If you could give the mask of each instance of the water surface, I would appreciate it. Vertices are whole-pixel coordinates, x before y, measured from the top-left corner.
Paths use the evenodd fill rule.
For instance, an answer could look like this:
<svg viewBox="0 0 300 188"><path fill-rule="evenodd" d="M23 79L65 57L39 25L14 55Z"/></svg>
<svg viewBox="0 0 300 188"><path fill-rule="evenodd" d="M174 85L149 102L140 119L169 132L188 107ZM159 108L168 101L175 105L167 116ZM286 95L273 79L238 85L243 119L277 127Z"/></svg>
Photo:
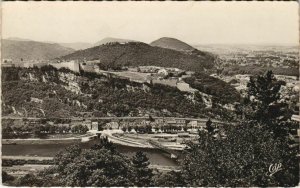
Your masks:
<svg viewBox="0 0 300 188"><path fill-rule="evenodd" d="M34 144L29 144L27 145L2 145L2 155L7 156L35 156L50 157L54 157L59 151L64 150L64 148L73 145L71 144L40 144L32 145ZM136 151L141 151L145 153L148 157L152 165L175 166L177 166L177 164L174 160L169 158L168 155L158 149L143 148L139 148L126 146L117 145L117 149L122 153L130 157L134 155ZM87 149L89 148L97 142L95 139L94 141L90 141L85 143L80 143L80 147L83 148Z"/></svg>

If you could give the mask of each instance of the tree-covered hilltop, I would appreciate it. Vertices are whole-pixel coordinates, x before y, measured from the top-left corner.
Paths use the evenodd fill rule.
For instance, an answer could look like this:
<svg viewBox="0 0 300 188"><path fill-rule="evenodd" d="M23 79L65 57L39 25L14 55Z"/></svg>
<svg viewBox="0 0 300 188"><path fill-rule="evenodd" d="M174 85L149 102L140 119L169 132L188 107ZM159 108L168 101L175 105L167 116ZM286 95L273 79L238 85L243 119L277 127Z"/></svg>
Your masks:
<svg viewBox="0 0 300 188"><path fill-rule="evenodd" d="M188 93L179 91L178 89L173 87L157 84L138 83L116 77L112 77L90 73L74 73L66 69L62 69L58 70L50 66L39 68L20 68L8 67L2 69L2 115L15 114L42 117L65 117L78 116L78 112L91 112L95 116L108 116L108 114L119 116L136 116L148 114L163 116L177 116L200 117L208 113L204 103L199 99L191 100Z"/></svg>
<svg viewBox="0 0 300 188"><path fill-rule="evenodd" d="M151 46L155 46L163 48L173 49L179 51L191 51L195 50L195 48L186 43L175 38L163 37L151 42L150 44Z"/></svg>
<svg viewBox="0 0 300 188"><path fill-rule="evenodd" d="M139 42L130 42L125 44L115 43L97 46L92 48L77 51L71 54L62 57L59 59L66 60L100 60L101 67L111 66L109 67L126 66L151 66L172 67L181 68L179 69L194 71L202 71L205 69L210 69L214 67L214 61L215 57L208 53L204 53L188 54L181 52L175 50L151 46L147 44Z"/></svg>

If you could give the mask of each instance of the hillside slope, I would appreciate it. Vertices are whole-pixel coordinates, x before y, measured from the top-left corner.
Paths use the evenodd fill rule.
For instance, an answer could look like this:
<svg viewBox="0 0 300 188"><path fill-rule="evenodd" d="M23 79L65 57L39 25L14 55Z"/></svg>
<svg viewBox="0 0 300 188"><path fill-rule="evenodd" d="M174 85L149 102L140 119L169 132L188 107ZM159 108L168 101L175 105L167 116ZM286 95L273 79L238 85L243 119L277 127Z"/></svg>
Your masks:
<svg viewBox="0 0 300 188"><path fill-rule="evenodd" d="M64 47L58 44L45 43L41 42L30 41L20 40L11 40L3 39L2 42L2 58L5 59L20 60L21 58L24 60L47 60L52 59L74 52L74 50L73 49Z"/></svg>
<svg viewBox="0 0 300 188"><path fill-rule="evenodd" d="M93 116L143 116L146 114L151 114L157 116L176 116L181 117L185 116L192 117L204 116L205 104L201 101L195 101L191 100L188 93L179 91L177 88L170 87L158 84L146 84L131 82L127 79L123 79L116 77L110 77L89 73L75 73L66 69L57 70L51 66L45 66L41 68L28 68L6 67L2 69L2 111L3 115L18 115L23 116L26 114L30 117L37 116L41 117L44 113L46 117L69 117L73 116L80 117L80 112L88 112L93 113Z"/></svg>
<svg viewBox="0 0 300 188"><path fill-rule="evenodd" d="M117 43L102 45L84 50L77 51L71 54L62 57L59 59L68 60L94 60L99 59L103 67L108 66L112 67L121 66L151 66L171 67L175 67L186 70L195 71L203 71L205 67L207 69L214 67L214 57L210 54L203 52L201 55L197 54L188 54L181 52L169 49L157 47L153 47L147 44L138 42L128 42L130 43L123 44Z"/></svg>
<svg viewBox="0 0 300 188"><path fill-rule="evenodd" d="M171 49L179 51L191 51L196 49L194 48L188 44L184 42L174 38L164 37L159 39L158 39L150 43L151 46L155 46L158 47Z"/></svg>

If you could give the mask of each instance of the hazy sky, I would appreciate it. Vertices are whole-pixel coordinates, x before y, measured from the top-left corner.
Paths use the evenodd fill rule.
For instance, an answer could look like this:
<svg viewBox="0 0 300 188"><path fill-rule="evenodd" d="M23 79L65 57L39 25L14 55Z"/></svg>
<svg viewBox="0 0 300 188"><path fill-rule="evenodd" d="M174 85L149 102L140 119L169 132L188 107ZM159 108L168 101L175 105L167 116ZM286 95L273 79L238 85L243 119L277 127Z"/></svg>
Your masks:
<svg viewBox="0 0 300 188"><path fill-rule="evenodd" d="M172 2L167 2L2 2L2 38L13 37L25 38L40 41L69 42L87 42L94 43L106 37L112 37L130 39L142 41L147 43L165 36L177 38L186 42L193 44L218 43L290 43L297 44L299 40L298 2Z"/></svg>

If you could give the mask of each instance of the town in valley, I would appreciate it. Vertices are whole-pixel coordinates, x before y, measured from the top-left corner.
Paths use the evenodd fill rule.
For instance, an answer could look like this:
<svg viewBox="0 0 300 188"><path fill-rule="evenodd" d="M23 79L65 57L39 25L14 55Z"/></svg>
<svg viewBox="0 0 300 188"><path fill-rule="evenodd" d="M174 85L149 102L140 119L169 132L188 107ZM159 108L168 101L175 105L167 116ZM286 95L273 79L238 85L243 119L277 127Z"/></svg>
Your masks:
<svg viewBox="0 0 300 188"><path fill-rule="evenodd" d="M299 45L279 42L285 42L282 32L274 31L282 41L275 43L271 41L260 43L254 40L258 38L253 33L248 33L250 42L252 34L254 42L247 43L247 38L239 39L233 43L226 43L227 38L220 38L220 43L212 42L205 43L198 40L202 35L192 35L194 42L181 34L163 32L165 28L158 24L157 29L162 33L160 37L154 38L150 30L141 37L139 32L130 32L132 37L127 39L126 26L122 34L113 28L120 23L112 21L108 30L124 37L103 36L101 40L77 42L58 42L49 33L42 39L35 38L29 39L30 35L6 34L1 41L1 74L2 184L8 186L53 187L196 187L241 186L245 187L268 186L288 187L297 186L299 182L299 94L300 90L299 71ZM70 26L61 30L62 36L75 35L70 31L72 19L66 15L66 19L58 21ZM99 13L89 6L91 23L94 18L94 14L102 18L114 13ZM100 27L94 25L89 28L91 35L100 29L107 28L105 24ZM136 9L131 14L148 22ZM2 8L8 13L14 6L8 3ZM108 10L118 10L124 16L122 11L107 4ZM19 16L31 9L20 8ZM241 19L255 19L245 13ZM80 18L78 23L86 26L84 18ZM148 5L149 11L156 12L154 6ZM260 11L259 5L248 9ZM190 10L204 10L196 5ZM292 5L283 10L297 10ZM189 18L193 13L183 12ZM144 23L139 29L150 26ZM49 27L42 24L38 28ZM214 26L217 30L224 27ZM49 21L49 17L40 17ZM269 36L269 30L264 36ZM208 23L207 28L213 27ZM57 9L59 15L63 14Z"/></svg>

